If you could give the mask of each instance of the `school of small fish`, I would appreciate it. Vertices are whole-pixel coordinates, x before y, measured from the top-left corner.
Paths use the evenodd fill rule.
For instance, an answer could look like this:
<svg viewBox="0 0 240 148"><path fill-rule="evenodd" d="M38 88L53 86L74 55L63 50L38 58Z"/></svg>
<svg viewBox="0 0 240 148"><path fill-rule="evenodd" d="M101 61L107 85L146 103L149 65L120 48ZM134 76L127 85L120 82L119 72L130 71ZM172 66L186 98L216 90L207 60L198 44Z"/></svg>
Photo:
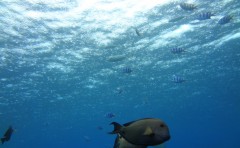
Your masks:
<svg viewBox="0 0 240 148"><path fill-rule="evenodd" d="M143 119L135 121L121 125L115 122L111 123L114 125L114 130L111 134L117 134L114 145L114 148L147 148L148 146L161 144L170 139L169 131L168 134L164 134L169 136L165 140L159 141L154 143L152 138L156 135L155 134L150 127L151 123L149 121L147 125L145 121L147 121L150 119ZM197 13L195 17L194 18L199 21L205 21L209 20L214 16L217 14L210 11L203 11L198 13ZM182 10L189 12L195 11L198 7L196 4L183 2L179 4L179 5ZM171 78L172 83L180 84L187 81L186 80L182 75L177 74L173 74ZM221 17L218 21L217 25L224 25L228 23L233 19L233 15L227 14L225 16ZM176 46L172 48L169 49L172 54L179 55L186 52L187 49L181 46ZM180 21L188 17L186 16L179 16L169 20L169 23L174 23L178 21ZM121 61L125 59L127 59L121 56L111 56L109 61ZM132 68L131 68L127 66L122 68L122 73L126 74L130 74L133 72ZM140 30L135 27L134 29L135 33L138 37L142 36L142 31L140 34ZM118 94L121 94L123 90L118 88L114 91ZM112 118L111 113L106 116L108 118ZM142 131L138 128L140 122L142 129L143 127ZM163 134L164 132L162 131L158 134ZM149 120L153 121L153 118ZM135 128L139 130L135 131ZM144 138L142 137L144 134Z"/></svg>
<svg viewBox="0 0 240 148"><path fill-rule="evenodd" d="M146 148L149 146L153 146L161 144L169 140L170 138L169 128L162 120L153 118L144 118L121 125L115 121L110 124L114 125L114 130L109 134L116 134L117 136L115 140L114 148ZM208 20L212 17L217 15L210 11L205 11L197 14L195 18L200 21ZM199 8L196 4L183 2L179 4L180 8L185 11L190 12L194 11ZM14 129L10 125L0 140L0 143L4 144L6 142L10 140ZM122 55L113 55L108 57L106 60L113 63L117 63L127 59L126 55L120 54ZM227 15L221 17L218 21L217 25L225 25L233 20L233 15L229 14L225 14ZM170 52L176 55L182 54L182 53L186 52L186 48L180 46L176 46L172 48L171 47ZM186 80L182 75L173 74L171 80L174 83L180 84L181 83L186 82ZM124 74L129 75L133 73L133 70L130 66L126 66L121 69L121 73ZM182 20L186 18L186 16L180 16L169 20L169 23L173 23ZM113 112L109 112L104 115L104 118L111 119L117 116ZM135 33L138 37L142 37L143 33L138 29L134 28ZM124 90L120 87L116 87L118 88L114 91L117 94L122 94ZM86 141L91 141L90 137L85 135L83 138ZM97 126L98 131L104 128L101 126Z"/></svg>

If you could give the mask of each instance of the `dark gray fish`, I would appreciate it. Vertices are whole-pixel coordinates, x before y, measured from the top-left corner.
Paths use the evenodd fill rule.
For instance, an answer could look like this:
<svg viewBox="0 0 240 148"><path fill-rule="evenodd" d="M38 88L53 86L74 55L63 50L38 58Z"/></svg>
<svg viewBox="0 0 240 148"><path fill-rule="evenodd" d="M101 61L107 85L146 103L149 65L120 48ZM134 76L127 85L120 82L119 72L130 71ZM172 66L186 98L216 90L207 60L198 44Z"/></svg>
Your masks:
<svg viewBox="0 0 240 148"><path fill-rule="evenodd" d="M183 77L177 75L173 75L172 80L174 83L182 83L186 81Z"/></svg>
<svg viewBox="0 0 240 148"><path fill-rule="evenodd" d="M168 127L162 120L154 118L146 118L142 119L134 121L121 125L120 124L116 122L112 122L111 124L114 125L114 130L109 134L118 134L122 137L129 143L134 144L132 145L150 146L159 145L169 140L170 139L170 135Z"/></svg>
<svg viewBox="0 0 240 148"><path fill-rule="evenodd" d="M130 74L132 71L132 69L128 67L124 67L122 70L122 72L126 74Z"/></svg>
<svg viewBox="0 0 240 148"><path fill-rule="evenodd" d="M184 49L179 47L174 47L176 48L172 48L170 49L172 53L177 54L181 53L185 51Z"/></svg>
<svg viewBox="0 0 240 148"><path fill-rule="evenodd" d="M218 24L223 25L228 23L232 20L233 16L231 15L227 15L223 17L218 21Z"/></svg>
<svg viewBox="0 0 240 148"><path fill-rule="evenodd" d="M194 4L188 3L180 3L180 7L184 10L191 11L197 8L198 7Z"/></svg>
<svg viewBox="0 0 240 148"><path fill-rule="evenodd" d="M14 130L13 129L11 125L7 130L3 136L0 140L3 145L4 143L4 142L8 141L12 138L11 137Z"/></svg>
<svg viewBox="0 0 240 148"><path fill-rule="evenodd" d="M203 12L199 14L197 18L199 20L205 20L210 19L212 18L210 17L215 15L211 12Z"/></svg>
<svg viewBox="0 0 240 148"><path fill-rule="evenodd" d="M173 23L181 20L186 17L184 16L181 16L173 18L168 21L169 22Z"/></svg>

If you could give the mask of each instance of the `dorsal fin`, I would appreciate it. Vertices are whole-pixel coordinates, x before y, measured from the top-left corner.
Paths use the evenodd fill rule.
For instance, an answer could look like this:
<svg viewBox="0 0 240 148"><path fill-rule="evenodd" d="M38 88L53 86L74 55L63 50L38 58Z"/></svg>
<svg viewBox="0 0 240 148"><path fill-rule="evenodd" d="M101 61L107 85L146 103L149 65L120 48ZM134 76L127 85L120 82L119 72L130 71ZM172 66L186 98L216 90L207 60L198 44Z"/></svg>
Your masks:
<svg viewBox="0 0 240 148"><path fill-rule="evenodd" d="M124 124L122 125L125 126L125 127L130 125L131 124L135 122L136 121L132 121Z"/></svg>
<svg viewBox="0 0 240 148"><path fill-rule="evenodd" d="M126 126L124 127L128 126L137 121L148 119L154 119L152 118L144 118L142 119L136 120L123 124L123 126Z"/></svg>

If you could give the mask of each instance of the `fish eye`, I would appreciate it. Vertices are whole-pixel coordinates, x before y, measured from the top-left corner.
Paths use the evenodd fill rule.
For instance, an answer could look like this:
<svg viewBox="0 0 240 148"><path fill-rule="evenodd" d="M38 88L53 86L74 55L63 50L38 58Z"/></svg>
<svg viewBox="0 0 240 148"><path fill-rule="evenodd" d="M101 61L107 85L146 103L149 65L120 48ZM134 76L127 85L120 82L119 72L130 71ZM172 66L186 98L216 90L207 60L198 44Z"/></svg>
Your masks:
<svg viewBox="0 0 240 148"><path fill-rule="evenodd" d="M160 124L160 127L165 127L165 125L164 124Z"/></svg>

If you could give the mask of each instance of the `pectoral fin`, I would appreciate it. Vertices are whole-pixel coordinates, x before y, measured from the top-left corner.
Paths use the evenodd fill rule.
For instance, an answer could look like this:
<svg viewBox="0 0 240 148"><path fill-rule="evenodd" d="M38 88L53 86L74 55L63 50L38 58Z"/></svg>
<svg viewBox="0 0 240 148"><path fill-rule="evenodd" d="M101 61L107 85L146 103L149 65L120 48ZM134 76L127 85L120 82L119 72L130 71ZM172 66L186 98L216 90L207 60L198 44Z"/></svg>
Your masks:
<svg viewBox="0 0 240 148"><path fill-rule="evenodd" d="M147 127L143 135L149 136L147 135L153 135L154 134L151 128L149 127Z"/></svg>

